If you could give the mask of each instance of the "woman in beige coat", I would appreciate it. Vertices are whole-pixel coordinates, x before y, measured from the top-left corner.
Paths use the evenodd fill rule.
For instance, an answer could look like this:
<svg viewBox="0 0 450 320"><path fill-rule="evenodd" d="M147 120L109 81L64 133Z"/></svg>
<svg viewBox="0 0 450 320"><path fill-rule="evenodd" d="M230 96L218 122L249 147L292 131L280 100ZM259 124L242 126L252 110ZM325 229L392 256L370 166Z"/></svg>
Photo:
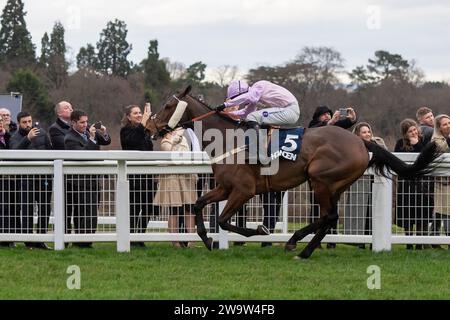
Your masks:
<svg viewBox="0 0 450 320"><path fill-rule="evenodd" d="M446 235L450 236L450 177L436 177L435 190L435 225L434 229L436 235L439 235L441 222L442 221ZM435 129L431 141L434 141L443 152L450 152L450 116L446 115L440 115L435 118Z"/></svg>
<svg viewBox="0 0 450 320"><path fill-rule="evenodd" d="M165 175L160 175L159 182L159 187L153 202L156 205L169 208L168 228L170 233L177 233L180 229L180 225L179 220L184 216L184 224L185 228L188 233L195 233L195 222L194 215L191 214L193 205L197 199L196 186L197 176L193 174L169 174ZM166 134L161 141L161 151L168 151L185 152L190 150L187 140L184 136L184 129L180 128ZM183 242L172 242L175 247L185 246ZM192 244L187 245L192 246Z"/></svg>

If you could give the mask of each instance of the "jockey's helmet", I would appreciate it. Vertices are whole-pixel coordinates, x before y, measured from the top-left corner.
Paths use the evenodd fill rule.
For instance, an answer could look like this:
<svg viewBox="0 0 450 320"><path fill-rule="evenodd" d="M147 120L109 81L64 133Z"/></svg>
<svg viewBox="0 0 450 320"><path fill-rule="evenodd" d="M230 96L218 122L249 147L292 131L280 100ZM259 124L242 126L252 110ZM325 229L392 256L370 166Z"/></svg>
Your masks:
<svg viewBox="0 0 450 320"><path fill-rule="evenodd" d="M242 94L247 92L249 88L248 84L244 81L240 80L234 80L229 84L227 94L227 99L232 99Z"/></svg>

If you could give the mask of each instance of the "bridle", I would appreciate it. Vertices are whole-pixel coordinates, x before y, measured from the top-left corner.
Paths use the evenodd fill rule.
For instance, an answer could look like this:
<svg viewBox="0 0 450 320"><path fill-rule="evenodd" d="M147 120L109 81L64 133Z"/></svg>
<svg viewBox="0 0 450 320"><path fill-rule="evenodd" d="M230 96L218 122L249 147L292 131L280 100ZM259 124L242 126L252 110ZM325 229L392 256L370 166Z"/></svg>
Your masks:
<svg viewBox="0 0 450 320"><path fill-rule="evenodd" d="M207 113L186 121L181 123L179 123L183 114L184 114L185 110L182 113L179 120L177 121L175 125L171 126L168 124L172 121L170 120L160 129L158 127L156 121L157 119L160 123L164 123L165 121L158 117L158 113L157 113L150 117L150 120L153 121L153 124L156 130L156 134L152 136L152 139L155 140L159 137L161 137L179 128L186 128L191 127L194 122L200 121L213 115L217 113L218 111L212 109L206 105L205 106L212 111L207 112ZM181 105L185 105L184 109L186 109L189 103L181 99L180 99L174 95L173 96L178 102L177 109L172 116L172 119L177 112Z"/></svg>

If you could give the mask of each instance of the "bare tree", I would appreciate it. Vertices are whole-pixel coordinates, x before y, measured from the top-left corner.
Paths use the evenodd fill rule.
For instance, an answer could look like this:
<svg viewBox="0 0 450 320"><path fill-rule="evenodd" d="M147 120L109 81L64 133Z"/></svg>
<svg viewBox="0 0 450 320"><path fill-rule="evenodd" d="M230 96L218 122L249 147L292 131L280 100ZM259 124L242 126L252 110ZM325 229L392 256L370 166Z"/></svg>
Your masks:
<svg viewBox="0 0 450 320"><path fill-rule="evenodd" d="M218 67L215 71L215 73L217 77L218 84L223 87L224 86L228 83L235 79L239 71L237 66L223 65Z"/></svg>
<svg viewBox="0 0 450 320"><path fill-rule="evenodd" d="M162 60L165 62L167 71L168 71L172 80L176 80L180 79L184 76L186 71L186 67L183 63L179 62L171 62L169 58L163 58Z"/></svg>

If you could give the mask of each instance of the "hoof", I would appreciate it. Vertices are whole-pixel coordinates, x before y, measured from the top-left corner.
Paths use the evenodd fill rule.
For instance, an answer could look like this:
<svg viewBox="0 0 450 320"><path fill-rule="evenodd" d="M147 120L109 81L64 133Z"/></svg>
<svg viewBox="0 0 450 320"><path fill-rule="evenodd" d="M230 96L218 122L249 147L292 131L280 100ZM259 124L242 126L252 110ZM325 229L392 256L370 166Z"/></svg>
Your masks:
<svg viewBox="0 0 450 320"><path fill-rule="evenodd" d="M270 235L270 230L269 232L268 228L263 225L259 225L257 228L257 231L258 235Z"/></svg>
<svg viewBox="0 0 450 320"><path fill-rule="evenodd" d="M305 250L303 251L297 256L302 259L307 259L309 258L311 254L307 252L305 252Z"/></svg>
<svg viewBox="0 0 450 320"><path fill-rule="evenodd" d="M210 236L210 238L208 238L206 243L205 244L206 248L210 251L212 251L213 247L213 240Z"/></svg>
<svg viewBox="0 0 450 320"><path fill-rule="evenodd" d="M286 252L295 251L297 246L296 244L292 244L286 243L285 246L285 250Z"/></svg>

